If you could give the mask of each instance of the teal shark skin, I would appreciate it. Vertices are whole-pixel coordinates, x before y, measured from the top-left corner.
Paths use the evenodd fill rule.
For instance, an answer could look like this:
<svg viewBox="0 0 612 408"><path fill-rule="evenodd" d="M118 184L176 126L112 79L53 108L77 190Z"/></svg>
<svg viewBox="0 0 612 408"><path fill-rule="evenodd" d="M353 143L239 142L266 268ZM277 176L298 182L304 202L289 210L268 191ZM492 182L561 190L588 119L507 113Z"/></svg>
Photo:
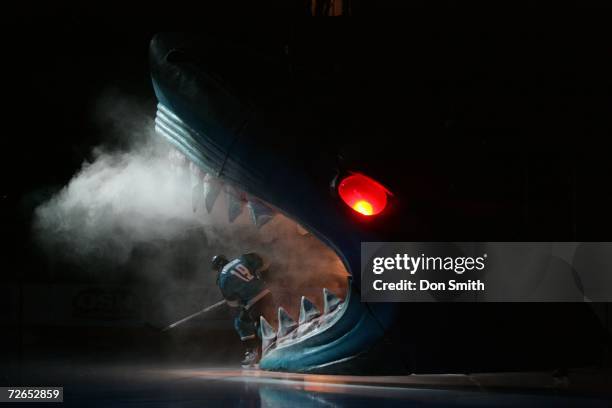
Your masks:
<svg viewBox="0 0 612 408"><path fill-rule="evenodd" d="M301 372L334 372L336 364L345 365L358 356L366 352L384 336L385 330L393 323L394 311L393 305L361 303L359 294L360 268L360 242L381 239L359 229L338 204L338 198L330 195L328 186L313 178L291 155L285 155L265 149L258 141L258 117L235 97L218 92L214 94L219 98L213 101L203 90L218 88L214 78L201 73L195 74L193 65L168 62L168 56L172 51L154 39L151 47L153 88L159 103L156 124L159 134L205 172L214 175L223 181L263 200L275 209L304 226L314 235L336 252L350 275L348 294L341 312L336 313L332 323L309 335L266 353L260 363L261 368L267 370ZM218 119L211 113L224 109L233 112Z"/></svg>

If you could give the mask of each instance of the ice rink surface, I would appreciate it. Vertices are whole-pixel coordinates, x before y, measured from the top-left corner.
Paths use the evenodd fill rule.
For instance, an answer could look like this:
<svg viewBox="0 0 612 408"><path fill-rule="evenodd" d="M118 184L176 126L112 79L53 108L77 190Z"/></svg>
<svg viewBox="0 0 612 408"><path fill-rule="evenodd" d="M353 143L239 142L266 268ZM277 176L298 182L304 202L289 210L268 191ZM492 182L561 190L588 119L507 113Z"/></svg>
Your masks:
<svg viewBox="0 0 612 408"><path fill-rule="evenodd" d="M72 364L39 363L21 366L21 385L40 386L64 386L64 405L71 407L241 407L413 407L421 406L436 407L541 407L545 406L576 407L612 407L610 394L565 388L554 381L549 374L504 374L467 376L463 375L420 375L389 377L379 376L343 376L278 373L222 367L197 367L182 365L109 364L83 365L76 362ZM21 402L20 407L29 405Z"/></svg>

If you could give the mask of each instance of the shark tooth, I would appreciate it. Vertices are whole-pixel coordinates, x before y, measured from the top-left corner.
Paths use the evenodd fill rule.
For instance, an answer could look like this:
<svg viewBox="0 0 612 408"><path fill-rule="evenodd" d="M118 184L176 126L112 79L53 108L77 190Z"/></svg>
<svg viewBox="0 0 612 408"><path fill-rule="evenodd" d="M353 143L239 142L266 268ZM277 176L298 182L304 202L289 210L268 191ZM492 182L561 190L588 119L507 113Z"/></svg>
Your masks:
<svg viewBox="0 0 612 408"><path fill-rule="evenodd" d="M264 351L274 342L276 338L276 334L273 328L267 321L263 316L260 316L260 324L262 343L262 350Z"/></svg>
<svg viewBox="0 0 612 408"><path fill-rule="evenodd" d="M233 187L228 185L226 188L226 194L228 202L228 217L230 224L242 213L243 207L243 201L240 193Z"/></svg>
<svg viewBox="0 0 612 408"><path fill-rule="evenodd" d="M170 148L168 155L168 160L170 164L170 168L172 172L176 176L182 176L183 168L186 163L186 159L183 154L174 148Z"/></svg>
<svg viewBox="0 0 612 408"><path fill-rule="evenodd" d="M168 158L171 163L175 165L182 164L186 161L186 157L179 151L175 148L171 146L168 152Z"/></svg>
<svg viewBox="0 0 612 408"><path fill-rule="evenodd" d="M198 165L193 162L189 162L190 179L192 188L195 186L203 183L203 179L205 175L199 167Z"/></svg>
<svg viewBox="0 0 612 408"><path fill-rule="evenodd" d="M275 211L260 201L254 199L250 199L247 205L249 209L252 221L256 226L258 228L260 228L272 219L275 215Z"/></svg>
<svg viewBox="0 0 612 408"><path fill-rule="evenodd" d="M296 225L297 233L303 236L310 234L309 233L309 231L307 230L298 223Z"/></svg>
<svg viewBox="0 0 612 408"><path fill-rule="evenodd" d="M204 196L204 179L205 175L198 166L191 161L189 165L191 178L192 200L192 207L194 212L201 208L202 203Z"/></svg>
<svg viewBox="0 0 612 408"><path fill-rule="evenodd" d="M192 206L193 212L197 212L197 210L201 208L202 203L204 196L204 187L203 183L201 183L193 186L192 187Z"/></svg>
<svg viewBox="0 0 612 408"><path fill-rule="evenodd" d="M174 162L174 160L176 149L169 147L167 152L167 159L172 165Z"/></svg>
<svg viewBox="0 0 612 408"><path fill-rule="evenodd" d="M291 317L282 307L278 307L278 326L277 337L279 338L285 336L292 331L297 327L297 323Z"/></svg>
<svg viewBox="0 0 612 408"><path fill-rule="evenodd" d="M221 191L222 183L221 185L221 181L207 173L204 179L204 194L205 206L208 213L212 211L214 205Z"/></svg>
<svg viewBox="0 0 612 408"><path fill-rule="evenodd" d="M301 304L299 318L299 323L300 325L310 321L319 316L320 316L320 312L317 308L309 299L302 295L301 300Z"/></svg>
<svg viewBox="0 0 612 408"><path fill-rule="evenodd" d="M324 288L323 291L324 306L324 310L323 313L326 314L330 313L332 311L341 303L341 299L333 293L326 288Z"/></svg>

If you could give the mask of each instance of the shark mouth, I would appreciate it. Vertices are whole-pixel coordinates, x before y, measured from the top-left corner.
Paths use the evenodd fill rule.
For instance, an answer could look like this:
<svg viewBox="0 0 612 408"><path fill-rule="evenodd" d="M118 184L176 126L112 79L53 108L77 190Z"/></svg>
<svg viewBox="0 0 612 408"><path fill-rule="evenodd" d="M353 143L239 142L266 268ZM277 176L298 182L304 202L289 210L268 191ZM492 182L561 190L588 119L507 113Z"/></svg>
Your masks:
<svg viewBox="0 0 612 408"><path fill-rule="evenodd" d="M224 228L239 240L244 239L252 250L254 246L266 259L269 255L274 259L285 258L270 267L271 277L268 282L274 297L275 310L265 310L260 318L262 349L261 367L273 369L282 369L277 360L286 353L290 353L302 345L312 343L324 343L338 338L331 330L345 314L350 298L350 275L341 260L334 251L320 240L305 227L295 221L280 209L273 206L260 197L245 191L216 174L205 158L215 152L203 148L196 150L189 148L186 142L196 143L199 138L196 132L165 106L159 103L155 123L156 133L169 141L168 161L174 172L188 179L191 186L193 211L208 215L213 221L212 228ZM331 362L318 361L317 367ZM297 272L294 264L300 264Z"/></svg>
<svg viewBox="0 0 612 408"><path fill-rule="evenodd" d="M394 320L394 309L381 304L361 303L359 288L360 242L377 240L348 214L349 209L330 189L338 174L334 172L335 161L322 154L308 134L304 134L303 120L293 117L292 113L306 112L300 109L282 112L270 107L271 98L282 104L282 97L273 93L284 87L264 85L265 91L253 93L252 86L257 85L280 67L266 59L252 71L245 66L259 60L218 43L181 34L160 34L153 38L150 48L152 84L158 101L155 130L172 146L170 164L189 176L195 210L210 213L217 222L213 227L227 231L235 242L231 247L245 252L255 251L273 260L266 280L274 296L275 309L262 312L261 329L263 354L260 363L261 369L278 371L334 373L353 369L368 351L377 345ZM245 75L256 72L262 76L245 83ZM233 61L240 56L247 59Z"/></svg>

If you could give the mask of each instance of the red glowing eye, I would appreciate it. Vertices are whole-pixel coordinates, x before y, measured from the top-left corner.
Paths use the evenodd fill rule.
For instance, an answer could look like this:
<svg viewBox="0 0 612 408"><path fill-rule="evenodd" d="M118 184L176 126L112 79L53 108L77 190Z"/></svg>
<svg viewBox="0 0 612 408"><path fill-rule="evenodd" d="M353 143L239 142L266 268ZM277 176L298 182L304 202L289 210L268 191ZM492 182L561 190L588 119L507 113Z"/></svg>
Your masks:
<svg viewBox="0 0 612 408"><path fill-rule="evenodd" d="M357 212L367 216L375 215L383 211L387 203L387 196L388 192L386 188L374 180L366 176L359 174L353 174L344 178L338 186L338 192L343 201L350 207Z"/></svg>

